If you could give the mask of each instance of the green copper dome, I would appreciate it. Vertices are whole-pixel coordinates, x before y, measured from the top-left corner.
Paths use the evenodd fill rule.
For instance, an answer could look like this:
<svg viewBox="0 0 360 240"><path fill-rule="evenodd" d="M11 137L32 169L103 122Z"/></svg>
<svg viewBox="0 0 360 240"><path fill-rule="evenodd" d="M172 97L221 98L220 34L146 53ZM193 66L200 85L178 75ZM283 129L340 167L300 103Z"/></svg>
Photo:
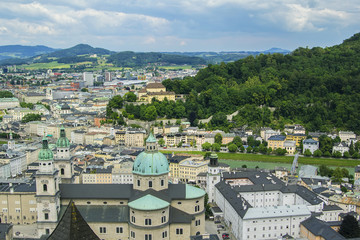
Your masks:
<svg viewBox="0 0 360 240"><path fill-rule="evenodd" d="M67 137L66 138L65 129L63 126L60 129L60 138L57 140L56 147L61 148L68 148L70 147L70 143Z"/></svg>
<svg viewBox="0 0 360 240"><path fill-rule="evenodd" d="M42 141L42 148L39 153L38 158L41 161L46 161L53 160L53 152L49 149L48 145L48 141L46 137L44 136L43 140Z"/></svg>
<svg viewBox="0 0 360 240"><path fill-rule="evenodd" d="M138 155L135 160L133 166L133 173L143 175L160 175L165 174L169 172L169 166L168 161L164 154L160 153L157 149L157 145L155 137L154 137L151 132L150 135L146 141L146 150Z"/></svg>
<svg viewBox="0 0 360 240"><path fill-rule="evenodd" d="M131 208L139 210L157 210L165 208L169 206L170 204L167 202L163 200L149 194L147 195L142 197L138 199L133 201L128 204Z"/></svg>

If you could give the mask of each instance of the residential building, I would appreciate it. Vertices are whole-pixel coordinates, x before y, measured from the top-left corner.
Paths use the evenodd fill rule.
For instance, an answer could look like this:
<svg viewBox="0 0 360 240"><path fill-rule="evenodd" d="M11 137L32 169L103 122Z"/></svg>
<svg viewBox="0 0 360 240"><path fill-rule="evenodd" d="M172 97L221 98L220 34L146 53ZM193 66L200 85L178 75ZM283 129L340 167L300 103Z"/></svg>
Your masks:
<svg viewBox="0 0 360 240"><path fill-rule="evenodd" d="M354 132L350 131L339 131L339 136L342 142L343 141L347 141L351 139L356 139L356 134Z"/></svg>
<svg viewBox="0 0 360 240"><path fill-rule="evenodd" d="M143 129L129 128L126 130L125 137L125 146L132 147L143 147L144 145L144 140L146 135L146 131Z"/></svg>
<svg viewBox="0 0 360 240"><path fill-rule="evenodd" d="M312 154L317 150L319 149L319 141L318 141L311 139L307 139L303 140L303 154L307 149L310 150L311 154Z"/></svg>
<svg viewBox="0 0 360 240"><path fill-rule="evenodd" d="M284 144L286 137L287 136L279 135L273 135L275 136L271 136L268 140L268 148L272 148L274 150L278 148L284 149L282 148L284 148Z"/></svg>
<svg viewBox="0 0 360 240"><path fill-rule="evenodd" d="M306 139L307 136L305 134L299 133L292 133L294 134L290 134L286 135L286 140L296 141L294 142L296 142L296 146L299 147L300 147L300 143L305 139Z"/></svg>
<svg viewBox="0 0 360 240"><path fill-rule="evenodd" d="M360 165L358 165L355 167L354 175L354 179L356 182L356 180L360 179Z"/></svg>
<svg viewBox="0 0 360 240"><path fill-rule="evenodd" d="M196 183L196 179L198 174L201 172L207 172L208 170L208 161L201 160L196 158L189 158L183 160L179 163L178 178L179 180L187 183L189 182Z"/></svg>
<svg viewBox="0 0 360 240"><path fill-rule="evenodd" d="M151 103L152 99L154 98L160 101L163 101L165 98L170 101L175 101L175 93L170 91L171 92L166 91L166 90L165 86L160 83L148 83L147 86L138 92L138 96L140 101L145 101Z"/></svg>
<svg viewBox="0 0 360 240"><path fill-rule="evenodd" d="M20 106L19 101L17 98L0 98L0 109L4 109L15 108Z"/></svg>
<svg viewBox="0 0 360 240"><path fill-rule="evenodd" d="M296 143L295 141L287 140L285 141L283 146L285 150L286 150L288 154L294 154L296 150Z"/></svg>
<svg viewBox="0 0 360 240"><path fill-rule="evenodd" d="M333 153L338 152L339 152L343 155L344 153L349 151L349 148L345 142L339 142L341 143L334 144L332 151Z"/></svg>

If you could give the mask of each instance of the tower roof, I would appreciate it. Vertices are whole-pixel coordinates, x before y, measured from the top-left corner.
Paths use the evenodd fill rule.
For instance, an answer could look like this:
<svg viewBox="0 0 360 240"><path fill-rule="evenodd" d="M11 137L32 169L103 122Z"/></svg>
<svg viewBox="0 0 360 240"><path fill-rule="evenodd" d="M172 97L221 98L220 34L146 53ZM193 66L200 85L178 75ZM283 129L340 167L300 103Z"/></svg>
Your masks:
<svg viewBox="0 0 360 240"><path fill-rule="evenodd" d="M48 140L45 135L42 141L42 149L40 151L38 155L38 159L41 161L46 161L53 160L53 152L49 149L48 144Z"/></svg>
<svg viewBox="0 0 360 240"><path fill-rule="evenodd" d="M60 131L60 136L56 143L56 147L59 148L68 148L70 147L70 143L67 137L66 136L65 130L64 126L61 126Z"/></svg>
<svg viewBox="0 0 360 240"><path fill-rule="evenodd" d="M76 207L73 201L70 202L63 216L59 222L57 226L51 235L46 240L61 240L65 239L72 240L99 240L99 238L93 231L84 219Z"/></svg>
<svg viewBox="0 0 360 240"><path fill-rule="evenodd" d="M149 136L146 141L148 143L155 143L156 141L156 139L153 135L151 131L149 135Z"/></svg>

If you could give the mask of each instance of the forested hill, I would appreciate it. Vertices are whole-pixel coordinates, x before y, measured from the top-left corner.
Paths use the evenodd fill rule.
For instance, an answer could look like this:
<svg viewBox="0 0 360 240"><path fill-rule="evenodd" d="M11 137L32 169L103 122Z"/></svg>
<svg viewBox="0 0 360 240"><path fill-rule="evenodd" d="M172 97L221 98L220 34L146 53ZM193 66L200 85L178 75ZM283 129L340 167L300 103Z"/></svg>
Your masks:
<svg viewBox="0 0 360 240"><path fill-rule="evenodd" d="M287 55L278 54L251 56L232 63L216 65L210 65L201 71L194 77L190 77L183 80L166 80L162 83L171 91L184 94L190 94L185 104L186 111L191 120L202 119L214 114L213 125L229 127L223 116L224 114L240 110L239 115L234 118L234 126L248 125L282 127L285 123L302 123L311 131L330 131L334 128L352 130L360 134L360 33L346 40L342 44L326 48L315 47L311 49L305 48L299 48Z"/></svg>
<svg viewBox="0 0 360 240"><path fill-rule="evenodd" d="M195 65L205 64L207 62L205 60L199 57L186 56L160 53L156 52L141 53L137 53L130 51L123 51L125 52L120 52L112 55L108 58L108 62L112 63L116 66L130 67L143 66L153 63L171 64L182 65L184 64Z"/></svg>

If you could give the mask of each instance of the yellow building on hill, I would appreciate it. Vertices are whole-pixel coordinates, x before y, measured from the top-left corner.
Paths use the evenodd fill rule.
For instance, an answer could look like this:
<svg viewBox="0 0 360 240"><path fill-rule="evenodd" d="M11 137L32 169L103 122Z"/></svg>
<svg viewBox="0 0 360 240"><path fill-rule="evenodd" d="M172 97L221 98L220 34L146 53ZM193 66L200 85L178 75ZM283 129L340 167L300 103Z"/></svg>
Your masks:
<svg viewBox="0 0 360 240"><path fill-rule="evenodd" d="M141 89L138 93L138 97L140 101L145 101L149 103L151 103L151 100L154 98L160 101L162 101L166 98L170 101L175 101L175 93L171 91L166 91L166 89L164 85L160 83L149 83L145 88Z"/></svg>

